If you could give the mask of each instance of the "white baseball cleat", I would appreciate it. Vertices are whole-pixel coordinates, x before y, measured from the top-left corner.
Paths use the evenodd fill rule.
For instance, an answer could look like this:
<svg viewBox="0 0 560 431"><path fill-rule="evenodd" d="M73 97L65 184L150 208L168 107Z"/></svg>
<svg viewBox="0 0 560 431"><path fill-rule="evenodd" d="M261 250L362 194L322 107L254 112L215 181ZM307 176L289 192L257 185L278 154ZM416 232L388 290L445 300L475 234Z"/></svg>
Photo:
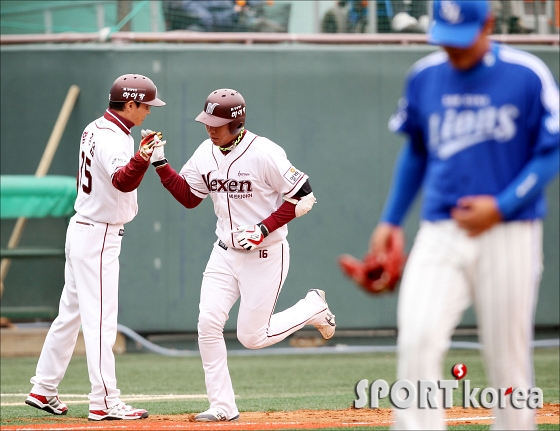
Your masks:
<svg viewBox="0 0 560 431"><path fill-rule="evenodd" d="M195 416L195 422L208 422L231 421L237 421L239 418L239 414L229 419L227 417L223 412L215 408L211 408Z"/></svg>
<svg viewBox="0 0 560 431"><path fill-rule="evenodd" d="M58 396L46 396L30 393L25 402L28 405L55 415L66 415L68 411L67 406L61 402Z"/></svg>
<svg viewBox="0 0 560 431"><path fill-rule="evenodd" d="M324 339L329 339L333 337L336 329L335 316L330 310L326 301L325 297L325 293L323 290L315 289L309 289L308 294L311 292L315 292L322 300L327 307L326 312L320 324L314 324L315 328L320 332Z"/></svg>
<svg viewBox="0 0 560 431"><path fill-rule="evenodd" d="M88 420L92 421L111 420L133 420L138 419L147 418L149 414L146 410L142 409L136 409L131 406L122 402L108 409L96 410L89 410Z"/></svg>

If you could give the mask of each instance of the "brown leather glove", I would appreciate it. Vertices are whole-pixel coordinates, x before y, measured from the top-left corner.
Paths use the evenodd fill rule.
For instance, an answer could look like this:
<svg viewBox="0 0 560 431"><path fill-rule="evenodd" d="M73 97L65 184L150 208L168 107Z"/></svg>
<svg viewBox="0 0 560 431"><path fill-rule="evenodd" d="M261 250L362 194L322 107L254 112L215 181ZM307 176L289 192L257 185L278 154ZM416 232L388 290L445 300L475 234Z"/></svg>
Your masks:
<svg viewBox="0 0 560 431"><path fill-rule="evenodd" d="M353 280L362 289L371 294L379 294L394 291L401 277L406 257L404 250L404 244L403 237L395 234L391 234L388 245L385 261L381 263L375 253L367 253L361 261L348 254L341 255L338 260L339 265L344 274Z"/></svg>

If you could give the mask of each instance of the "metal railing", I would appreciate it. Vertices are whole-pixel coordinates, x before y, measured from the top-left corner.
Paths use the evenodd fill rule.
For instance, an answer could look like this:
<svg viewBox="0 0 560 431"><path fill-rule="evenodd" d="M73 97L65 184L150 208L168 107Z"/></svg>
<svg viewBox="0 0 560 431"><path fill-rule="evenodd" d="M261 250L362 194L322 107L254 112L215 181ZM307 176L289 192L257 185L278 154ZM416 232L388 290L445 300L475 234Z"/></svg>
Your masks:
<svg viewBox="0 0 560 431"><path fill-rule="evenodd" d="M118 43L227 43L253 44L262 43L268 44L287 43L319 44L426 44L426 35L420 34L324 34L260 33L212 33L180 31L158 33L146 32L115 32L106 38L97 32L91 33L62 33L56 34L0 35L0 45L8 45L42 43L99 43L103 42ZM560 40L558 35L509 35L493 35L491 39L510 44L526 44L559 45Z"/></svg>

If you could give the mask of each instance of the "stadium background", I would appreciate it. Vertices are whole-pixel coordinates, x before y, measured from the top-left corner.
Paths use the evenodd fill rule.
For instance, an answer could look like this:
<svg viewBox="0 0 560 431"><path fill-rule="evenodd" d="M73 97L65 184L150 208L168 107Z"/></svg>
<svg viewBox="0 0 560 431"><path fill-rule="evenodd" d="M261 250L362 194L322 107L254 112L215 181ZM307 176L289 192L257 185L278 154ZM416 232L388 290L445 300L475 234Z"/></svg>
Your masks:
<svg viewBox="0 0 560 431"><path fill-rule="evenodd" d="M75 176L78 142L83 128L106 109L108 88L117 76L129 72L151 76L167 106L153 111L143 126L162 131L167 141L166 154L175 170L180 168L206 136L203 126L193 121L210 90L226 86L240 91L248 102L247 128L282 145L293 163L308 174L319 203L309 215L290 224L291 268L276 309L280 311L297 301L310 287L324 288L340 329L375 329L396 327L396 295L368 297L341 275L335 260L342 252L360 256L365 252L369 236L379 217L390 182L393 164L402 139L387 131L387 122L401 94L404 77L411 64L435 48L422 44L191 43L113 43L109 42L8 44L4 35L24 32L49 36L70 31L91 33L94 41L100 29L125 30L123 22L129 15L130 31L159 33L166 29L161 2L130 2L127 14L120 11L116 1L84 1L81 8L62 7L62 2L41 2L42 10L33 9L33 2L2 2L1 83L1 175L33 175L69 86L76 83L81 91L48 174ZM196 331L200 281L214 238L215 217L209 200L192 212L183 208L164 190L152 168L139 188L139 214L126 228L121 257L119 322L141 333ZM43 318L54 317L63 284L63 259L15 259L6 279L2 303L3 316L26 307L41 307ZM559 294L560 193L558 179L548 188L549 214L545 222L545 269L537 308L536 325L556 328L560 325ZM287 30L291 35L320 31L320 18L334 2L274 2L292 4ZM63 247L67 219L30 219L20 245L43 245ZM540 57L559 79L558 43L521 46ZM406 223L407 240L410 245L418 224L418 204ZM6 245L15 220L3 219L1 227L2 248ZM475 326L475 314L469 309L460 325L464 327ZM236 309L232 310L226 329L235 329ZM132 131L138 142L140 129ZM553 24L548 31L558 33Z"/></svg>

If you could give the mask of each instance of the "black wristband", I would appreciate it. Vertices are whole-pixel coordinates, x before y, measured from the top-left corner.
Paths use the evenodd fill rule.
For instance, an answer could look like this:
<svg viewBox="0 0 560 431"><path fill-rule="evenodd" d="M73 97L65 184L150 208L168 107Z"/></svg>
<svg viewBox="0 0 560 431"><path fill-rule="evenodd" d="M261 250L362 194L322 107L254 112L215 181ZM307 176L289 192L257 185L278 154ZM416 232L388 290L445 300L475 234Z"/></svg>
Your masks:
<svg viewBox="0 0 560 431"><path fill-rule="evenodd" d="M268 228L267 228L262 222L257 224L257 227L258 225L264 237L266 238L269 234Z"/></svg>
<svg viewBox="0 0 560 431"><path fill-rule="evenodd" d="M165 157L164 159L157 161L153 162L152 165L157 168L157 167L162 166L168 163L168 161Z"/></svg>

